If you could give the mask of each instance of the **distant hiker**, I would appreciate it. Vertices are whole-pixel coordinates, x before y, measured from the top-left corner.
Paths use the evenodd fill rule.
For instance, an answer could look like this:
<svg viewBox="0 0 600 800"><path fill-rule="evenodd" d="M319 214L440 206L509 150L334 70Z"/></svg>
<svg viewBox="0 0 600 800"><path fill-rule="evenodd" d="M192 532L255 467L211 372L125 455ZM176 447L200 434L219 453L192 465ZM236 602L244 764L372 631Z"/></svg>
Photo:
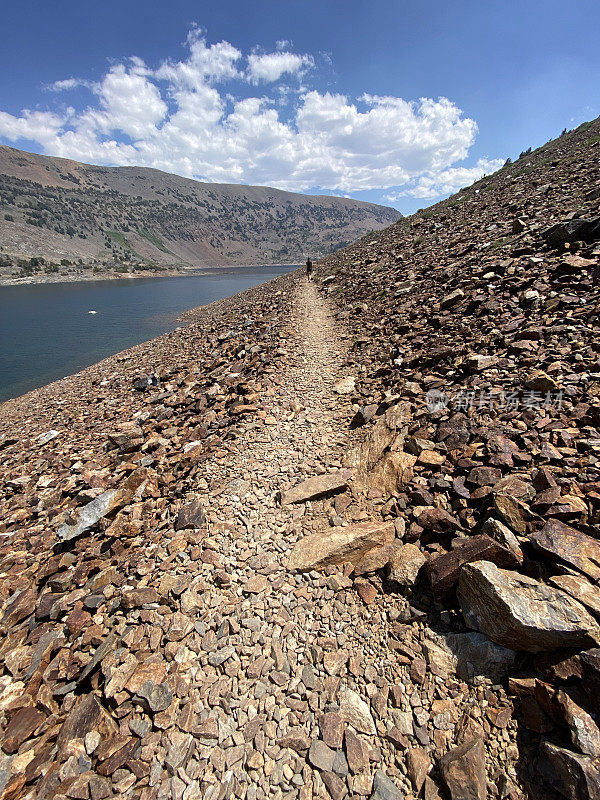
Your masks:
<svg viewBox="0 0 600 800"><path fill-rule="evenodd" d="M310 258L308 258L306 262L306 273L308 281L312 281L313 267L312 262Z"/></svg>

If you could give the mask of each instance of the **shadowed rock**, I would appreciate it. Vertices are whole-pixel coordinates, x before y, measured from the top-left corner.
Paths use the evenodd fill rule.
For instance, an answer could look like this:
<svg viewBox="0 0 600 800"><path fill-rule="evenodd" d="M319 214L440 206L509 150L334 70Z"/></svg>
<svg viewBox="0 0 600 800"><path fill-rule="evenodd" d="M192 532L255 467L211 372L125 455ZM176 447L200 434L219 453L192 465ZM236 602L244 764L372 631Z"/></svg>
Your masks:
<svg viewBox="0 0 600 800"><path fill-rule="evenodd" d="M564 647L573 647L593 644L600 633L596 622L583 607L566 593L513 571L501 570L487 560L464 565L459 579L458 596L464 617L469 626L484 633L497 643L512 649L536 652Z"/></svg>

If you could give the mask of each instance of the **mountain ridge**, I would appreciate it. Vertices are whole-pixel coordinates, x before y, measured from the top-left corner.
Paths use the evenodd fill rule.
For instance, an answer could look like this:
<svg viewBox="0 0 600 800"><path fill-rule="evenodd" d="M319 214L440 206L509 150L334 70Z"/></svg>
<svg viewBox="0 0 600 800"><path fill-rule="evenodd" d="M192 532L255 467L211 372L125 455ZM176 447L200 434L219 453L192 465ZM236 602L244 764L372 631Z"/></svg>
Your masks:
<svg viewBox="0 0 600 800"><path fill-rule="evenodd" d="M51 156L34 154L0 145L0 222L1 268L6 273L16 266L34 273L55 264L60 272L75 264L83 268L110 269L123 272L195 267L258 264L297 263L308 255L318 258L373 230L382 228L402 217L396 210L370 203L326 195L304 195L263 186L205 183L148 167L104 167ZM32 258L43 261L30 267L22 262Z"/></svg>

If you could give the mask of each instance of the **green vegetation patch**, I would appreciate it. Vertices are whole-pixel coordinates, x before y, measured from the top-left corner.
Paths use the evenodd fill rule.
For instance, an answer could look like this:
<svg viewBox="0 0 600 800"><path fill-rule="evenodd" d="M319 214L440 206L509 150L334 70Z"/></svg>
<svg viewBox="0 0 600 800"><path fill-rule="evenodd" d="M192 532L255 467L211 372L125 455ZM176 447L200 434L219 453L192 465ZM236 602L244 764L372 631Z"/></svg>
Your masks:
<svg viewBox="0 0 600 800"><path fill-rule="evenodd" d="M158 236L144 228L139 230L139 235L146 239L158 249L163 252L172 255L174 255L166 246L163 242Z"/></svg>
<svg viewBox="0 0 600 800"><path fill-rule="evenodd" d="M139 256L135 250L122 233L115 231L106 231L106 235L107 235L118 244L124 248L129 250Z"/></svg>

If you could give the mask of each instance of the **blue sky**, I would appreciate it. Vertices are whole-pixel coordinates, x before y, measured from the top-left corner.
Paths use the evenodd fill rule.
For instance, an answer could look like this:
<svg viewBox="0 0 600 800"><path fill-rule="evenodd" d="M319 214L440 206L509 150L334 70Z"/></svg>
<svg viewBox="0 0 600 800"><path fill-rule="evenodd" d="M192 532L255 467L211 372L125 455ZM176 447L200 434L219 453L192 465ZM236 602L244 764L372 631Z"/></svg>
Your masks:
<svg viewBox="0 0 600 800"><path fill-rule="evenodd" d="M336 193L393 205L406 214L434 202L519 154L600 113L600 4L596 1L471 0L406 2L301 0L213 2L130 0L5 2L1 13L5 35L0 46L0 142L28 150L102 164L143 164L204 180L264 184L297 191Z"/></svg>

